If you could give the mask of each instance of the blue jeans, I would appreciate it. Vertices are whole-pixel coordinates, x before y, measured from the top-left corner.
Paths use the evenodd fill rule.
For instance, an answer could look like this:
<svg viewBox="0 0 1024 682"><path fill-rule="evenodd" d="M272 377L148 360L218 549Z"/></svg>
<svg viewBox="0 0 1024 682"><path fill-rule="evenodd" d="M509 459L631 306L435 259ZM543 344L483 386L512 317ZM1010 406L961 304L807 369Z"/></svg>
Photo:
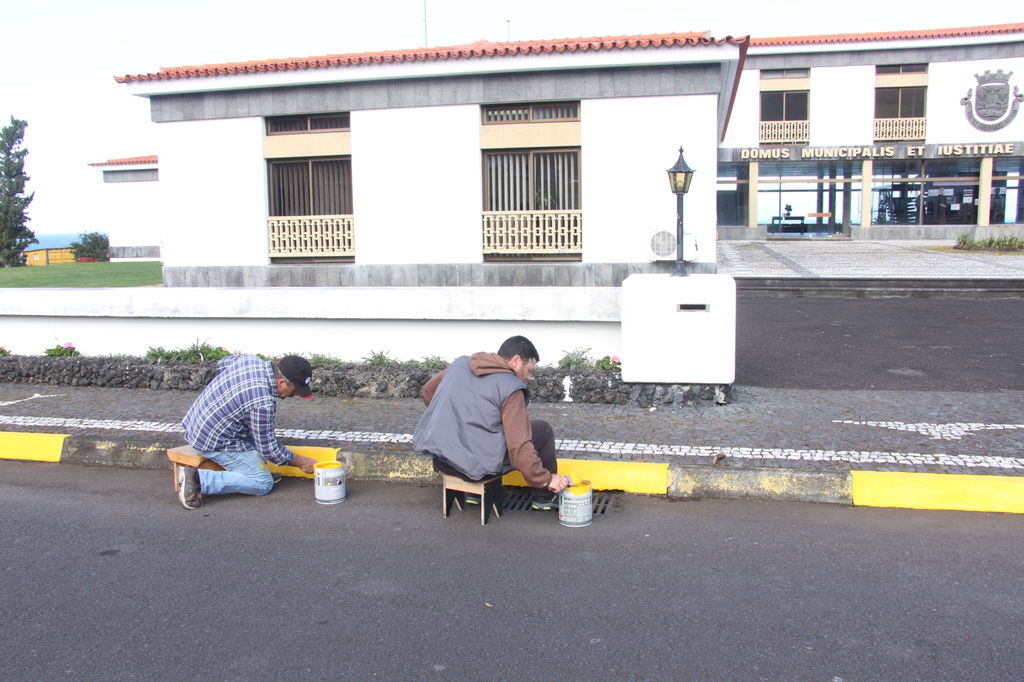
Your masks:
<svg viewBox="0 0 1024 682"><path fill-rule="evenodd" d="M251 450L240 452L221 452L201 453L206 457L224 467L225 471L216 471L205 469L198 469L202 493L207 495L216 494L239 493L251 495L265 495L273 489L273 479L267 467L266 459L257 451Z"/></svg>

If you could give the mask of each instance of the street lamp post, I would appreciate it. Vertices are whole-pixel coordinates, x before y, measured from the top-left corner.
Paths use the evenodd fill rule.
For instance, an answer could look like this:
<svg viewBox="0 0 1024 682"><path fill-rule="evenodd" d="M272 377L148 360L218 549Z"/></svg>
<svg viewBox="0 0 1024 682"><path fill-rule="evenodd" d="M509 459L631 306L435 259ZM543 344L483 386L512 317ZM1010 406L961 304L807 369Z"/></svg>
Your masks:
<svg viewBox="0 0 1024 682"><path fill-rule="evenodd" d="M677 197L677 255L676 264L670 276L688 276L684 260L684 245L683 241L684 231L684 196L688 191L695 171L689 167L683 157L683 148L680 146L678 159L673 167L667 171L672 191Z"/></svg>

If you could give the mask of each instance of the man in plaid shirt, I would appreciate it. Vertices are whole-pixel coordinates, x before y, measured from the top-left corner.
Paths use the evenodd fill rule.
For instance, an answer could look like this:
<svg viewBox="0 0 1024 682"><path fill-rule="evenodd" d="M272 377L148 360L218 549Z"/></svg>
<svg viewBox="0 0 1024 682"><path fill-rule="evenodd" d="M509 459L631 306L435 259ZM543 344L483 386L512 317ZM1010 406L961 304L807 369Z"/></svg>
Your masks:
<svg viewBox="0 0 1024 682"><path fill-rule="evenodd" d="M217 375L201 393L189 410L182 422L188 442L198 452L224 467L224 472L179 466L179 500L188 510L201 507L202 495L234 493L261 495L269 493L276 481L267 468L267 463L296 466L306 473L312 473L316 460L293 453L280 443L275 436L276 398L311 397L312 368L306 360L297 356L286 356L275 362L266 361L254 355L234 355L217 362Z"/></svg>

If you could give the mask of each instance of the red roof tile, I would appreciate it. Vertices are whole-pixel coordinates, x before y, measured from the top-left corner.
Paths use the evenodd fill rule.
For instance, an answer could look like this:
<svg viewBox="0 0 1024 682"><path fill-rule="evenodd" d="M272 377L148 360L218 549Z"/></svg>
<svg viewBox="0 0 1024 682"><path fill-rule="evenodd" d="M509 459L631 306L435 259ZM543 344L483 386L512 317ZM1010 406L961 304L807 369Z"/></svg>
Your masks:
<svg viewBox="0 0 1024 682"><path fill-rule="evenodd" d="M92 167L105 166L138 165L150 165L158 163L158 155L146 155L148 156L126 157L124 158L110 159L104 162L87 164Z"/></svg>
<svg viewBox="0 0 1024 682"><path fill-rule="evenodd" d="M1024 32L1024 23L1003 24L957 28L915 30L865 33L757 38L750 39L750 47L758 47L848 43L882 41L913 40L958 37L971 37Z"/></svg>
<svg viewBox="0 0 1024 682"><path fill-rule="evenodd" d="M699 45L746 44L748 37L715 39L704 32L581 38L534 41L492 42L483 40L467 45L330 55L325 56L172 67L162 67L159 73L128 75L114 78L119 83L139 81L237 74L387 63L482 58L551 53L636 49Z"/></svg>

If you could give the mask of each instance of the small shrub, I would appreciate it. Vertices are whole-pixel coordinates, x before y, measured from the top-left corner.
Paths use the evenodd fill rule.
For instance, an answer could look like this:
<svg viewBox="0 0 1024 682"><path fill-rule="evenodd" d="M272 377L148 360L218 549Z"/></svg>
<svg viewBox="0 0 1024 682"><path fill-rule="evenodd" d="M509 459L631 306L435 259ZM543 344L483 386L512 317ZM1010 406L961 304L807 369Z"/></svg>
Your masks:
<svg viewBox="0 0 1024 682"><path fill-rule="evenodd" d="M570 352L562 351L566 354L558 361L558 368L563 369L590 369L594 368L594 363L587 355L591 348L578 348Z"/></svg>
<svg viewBox="0 0 1024 682"><path fill-rule="evenodd" d="M1002 251L1014 251L1024 249L1024 239L1012 236L1008 236L997 238L991 237L981 241L972 241L966 233L959 236L957 240L956 248L969 250L981 248L995 249Z"/></svg>
<svg viewBox="0 0 1024 682"><path fill-rule="evenodd" d="M328 366L334 366L344 364L344 361L333 356L313 353L309 355L307 358L311 365L323 367ZM293 355L301 355L296 353L289 353Z"/></svg>
<svg viewBox="0 0 1024 682"><path fill-rule="evenodd" d="M426 356L418 361L412 361L412 363L428 369L446 369L450 363L439 356Z"/></svg>
<svg viewBox="0 0 1024 682"><path fill-rule="evenodd" d="M96 232L87 232L79 235L79 241L73 242L70 246L76 259L87 258L93 259L97 261L108 261L109 241L107 235Z"/></svg>
<svg viewBox="0 0 1024 682"><path fill-rule="evenodd" d="M363 357L362 360L365 364L373 366L381 366L391 364L398 364L397 360L387 355L386 351L375 351L371 350L369 355Z"/></svg>
<svg viewBox="0 0 1024 682"><path fill-rule="evenodd" d="M159 362L171 362L198 363L212 361L217 361L234 353L222 347L214 347L206 343L201 344L197 342L187 349L169 350L162 347L150 347L145 358Z"/></svg>
<svg viewBox="0 0 1024 682"><path fill-rule="evenodd" d="M44 351L46 356L53 357L76 357L81 355L81 353L75 349L72 343L69 342L57 345Z"/></svg>
<svg viewBox="0 0 1024 682"><path fill-rule="evenodd" d="M0 347L0 357L5 357L11 355L10 351L9 351L5 348L1 346Z"/></svg>
<svg viewBox="0 0 1024 682"><path fill-rule="evenodd" d="M595 368L602 370L614 370L620 368L621 364L620 360L618 356L605 356L595 362Z"/></svg>

